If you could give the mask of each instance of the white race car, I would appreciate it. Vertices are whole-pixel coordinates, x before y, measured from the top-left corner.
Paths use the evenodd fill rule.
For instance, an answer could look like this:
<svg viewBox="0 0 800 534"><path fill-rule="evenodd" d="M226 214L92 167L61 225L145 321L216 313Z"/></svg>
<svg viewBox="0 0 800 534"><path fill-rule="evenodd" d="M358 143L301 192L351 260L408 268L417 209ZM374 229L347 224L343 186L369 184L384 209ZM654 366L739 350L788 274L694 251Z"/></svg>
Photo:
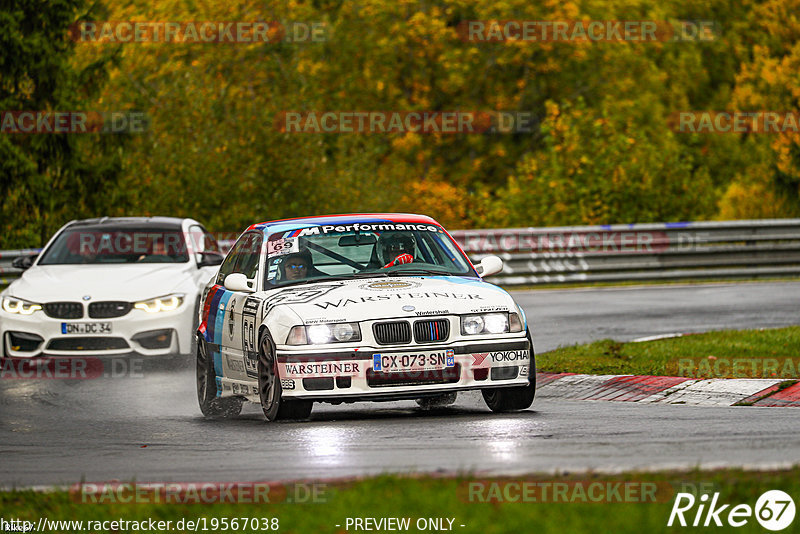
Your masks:
<svg viewBox="0 0 800 534"><path fill-rule="evenodd" d="M161 217L105 218L69 222L54 235L38 256L17 258L13 265L27 270L0 295L0 337L4 357L29 358L44 355L58 356L71 355L91 356L136 353L149 356L192 353L193 332L201 293L208 280L214 276L223 257L217 250L215 240L196 220Z"/></svg>
<svg viewBox="0 0 800 534"><path fill-rule="evenodd" d="M480 389L491 411L526 410L532 403L535 392L535 363L533 345L523 311L506 291L480 279L503 269L501 259L487 256L476 269L450 235L433 218L417 215L391 214L355 214L284 220L253 225L240 236L203 295L197 345L197 392L201 410L208 418L238 415L245 400L260 403L267 420L308 418L314 401L331 403L415 399L422 405L442 405L454 402L458 391Z"/></svg>

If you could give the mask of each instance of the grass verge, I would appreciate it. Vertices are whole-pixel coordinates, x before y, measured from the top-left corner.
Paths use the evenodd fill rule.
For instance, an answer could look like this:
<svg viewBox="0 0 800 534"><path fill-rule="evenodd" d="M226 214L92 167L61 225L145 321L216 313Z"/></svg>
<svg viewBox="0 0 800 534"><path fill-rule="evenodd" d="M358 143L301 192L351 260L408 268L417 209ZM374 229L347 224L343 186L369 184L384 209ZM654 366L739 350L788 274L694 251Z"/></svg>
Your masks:
<svg viewBox="0 0 800 534"><path fill-rule="evenodd" d="M624 343L611 340L603 340L587 344L560 348L537 356L538 372L568 372L584 374L628 374L641 375L684 376L696 378L774 378L793 379L800 378L800 326L788 328L714 332L636 343L632 342Z"/></svg>
<svg viewBox="0 0 800 534"><path fill-rule="evenodd" d="M83 531L110 532L153 531L123 527L91 529L87 521L141 520L172 521L172 532L196 531L185 526L187 521L199 521L197 531L226 532L221 519L241 518L236 532L266 531L250 529L250 518L277 518L278 531L300 533L354 532L366 530L348 527L347 518L408 518L410 531L449 530L466 533L548 532L591 533L604 532L627 533L678 531L666 526L678 492L692 493L697 499L695 505L684 514L690 526L698 509L700 495L719 493L718 505L731 504L720 517L724 525L731 507L742 503L754 508L759 496L769 490L780 489L796 499L800 494L800 467L780 471L760 472L733 470L645 473L630 473L618 475L542 475L513 478L476 479L468 477L443 478L382 476L353 482L328 484L314 502L296 503L291 502L191 504L181 503L121 502L83 503L80 494L58 491L47 493L16 491L0 493L0 506L4 520L23 519L37 525L39 519L83 521ZM752 515L738 532L765 532ZM417 528L419 518L439 520L439 528ZM77 532L77 527L59 529L50 524L52 532ZM240 527L243 518L248 518L248 527ZM182 518L184 529L174 527Z"/></svg>

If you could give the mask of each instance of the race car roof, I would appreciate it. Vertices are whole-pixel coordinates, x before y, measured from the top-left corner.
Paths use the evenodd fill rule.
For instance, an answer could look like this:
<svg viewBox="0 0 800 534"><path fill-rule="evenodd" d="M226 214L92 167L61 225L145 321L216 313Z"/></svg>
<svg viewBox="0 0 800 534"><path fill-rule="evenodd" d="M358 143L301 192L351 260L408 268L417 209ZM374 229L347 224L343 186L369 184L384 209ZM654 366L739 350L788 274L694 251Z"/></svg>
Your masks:
<svg viewBox="0 0 800 534"><path fill-rule="evenodd" d="M299 228L328 225L344 225L356 223L410 223L439 225L435 220L428 216L415 214L391 213L373 214L342 214L286 219L257 223L250 226L247 230L259 229L266 233L272 233L278 231L282 231L292 228Z"/></svg>

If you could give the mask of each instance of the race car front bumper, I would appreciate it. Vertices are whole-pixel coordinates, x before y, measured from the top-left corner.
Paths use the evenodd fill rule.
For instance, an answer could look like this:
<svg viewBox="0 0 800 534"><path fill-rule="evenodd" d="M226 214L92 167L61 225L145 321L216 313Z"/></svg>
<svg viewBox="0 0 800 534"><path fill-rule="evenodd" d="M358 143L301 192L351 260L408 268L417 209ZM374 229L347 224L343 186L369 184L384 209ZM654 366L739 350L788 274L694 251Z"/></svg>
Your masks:
<svg viewBox="0 0 800 534"><path fill-rule="evenodd" d="M526 337L480 340L450 344L404 346L400 347L360 347L356 350L318 352L277 349L278 367L283 398L335 402L345 402L363 400L391 400L407 398L417 398L444 392L487 388L524 386L529 383L529 373L535 373L534 354ZM383 365L406 356L406 360L415 355L425 355L435 359L441 355L445 363L430 369L387 370Z"/></svg>

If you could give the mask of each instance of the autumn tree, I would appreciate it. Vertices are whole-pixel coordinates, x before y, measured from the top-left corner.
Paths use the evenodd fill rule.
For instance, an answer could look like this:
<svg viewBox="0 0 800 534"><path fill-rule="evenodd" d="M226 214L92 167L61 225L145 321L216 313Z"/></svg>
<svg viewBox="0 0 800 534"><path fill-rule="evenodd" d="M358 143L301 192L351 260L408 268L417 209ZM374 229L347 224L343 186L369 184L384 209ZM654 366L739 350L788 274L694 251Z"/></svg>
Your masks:
<svg viewBox="0 0 800 534"><path fill-rule="evenodd" d="M5 227L0 237L0 248L42 245L59 226L71 218L102 214L115 197L115 185L121 166L120 150L125 135L17 134L5 132L0 135L0 207ZM75 45L67 37L68 26L83 17L100 14L86 12L83 0L63 0L56 2L22 0L4 3L0 11L0 93L0 111L88 111L105 80L108 66L114 59L114 50L97 55L80 69L71 62Z"/></svg>

